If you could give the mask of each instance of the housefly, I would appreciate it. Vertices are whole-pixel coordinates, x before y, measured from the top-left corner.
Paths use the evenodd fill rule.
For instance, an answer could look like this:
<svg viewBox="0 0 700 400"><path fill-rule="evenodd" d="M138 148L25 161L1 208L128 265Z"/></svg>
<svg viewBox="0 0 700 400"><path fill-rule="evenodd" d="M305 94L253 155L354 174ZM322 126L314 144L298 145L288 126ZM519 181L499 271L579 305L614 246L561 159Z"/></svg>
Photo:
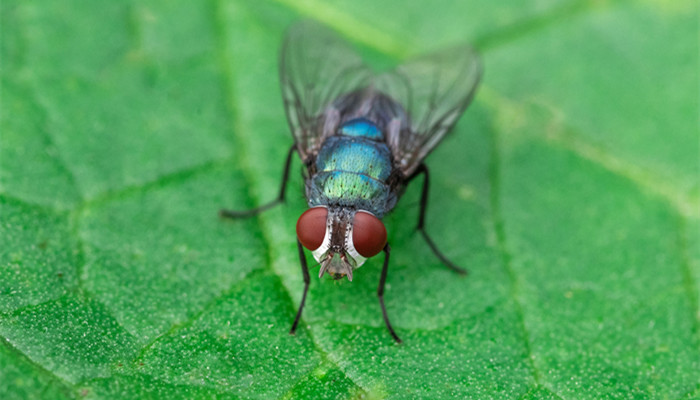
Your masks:
<svg viewBox="0 0 700 400"><path fill-rule="evenodd" d="M412 59L389 72L376 73L366 66L353 48L331 31L314 22L306 21L294 25L288 32L281 52L280 65L281 89L288 121L294 141L287 155L279 195L276 200L252 210L244 211L221 210L220 216L238 218L254 215L284 201L292 156L296 152L304 164L305 192L309 207L299 218L296 226L298 250L304 281L303 296L290 333L295 333L305 303L310 281L304 248L308 249L319 263L319 278L327 273L337 280L344 277L351 281L356 270L369 258L383 251L384 261L377 291L384 321L394 340L400 342L388 318L383 296L389 262L390 249L382 217L392 210L408 184L418 176L423 175L422 192L417 229L435 254L446 266L461 274L467 273L443 255L425 230L425 222L429 185L429 172L423 161L450 130L471 101L481 76L481 63L475 51L466 45Z"/></svg>

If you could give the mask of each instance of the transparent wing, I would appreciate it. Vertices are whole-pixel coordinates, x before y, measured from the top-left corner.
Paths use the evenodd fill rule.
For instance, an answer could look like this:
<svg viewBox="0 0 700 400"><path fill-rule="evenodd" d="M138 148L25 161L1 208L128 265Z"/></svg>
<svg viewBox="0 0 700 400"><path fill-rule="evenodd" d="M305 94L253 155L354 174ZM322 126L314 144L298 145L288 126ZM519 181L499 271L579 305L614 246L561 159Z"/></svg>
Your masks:
<svg viewBox="0 0 700 400"><path fill-rule="evenodd" d="M280 75L283 99L289 124L300 155L305 162L310 156L316 153L325 136L331 134L337 123L338 110L333 110L331 103L341 95L368 85L372 74L352 47L330 30L312 21L303 21L294 25L288 32L281 52Z"/></svg>
<svg viewBox="0 0 700 400"><path fill-rule="evenodd" d="M405 121L396 121L394 129L388 129L388 143L400 168L405 176L410 176L421 162L435 147L456 122L472 99L481 76L481 64L478 54L469 46L465 45L431 54L409 61L390 72L380 75L375 79L374 87L402 105L405 109L407 116Z"/></svg>

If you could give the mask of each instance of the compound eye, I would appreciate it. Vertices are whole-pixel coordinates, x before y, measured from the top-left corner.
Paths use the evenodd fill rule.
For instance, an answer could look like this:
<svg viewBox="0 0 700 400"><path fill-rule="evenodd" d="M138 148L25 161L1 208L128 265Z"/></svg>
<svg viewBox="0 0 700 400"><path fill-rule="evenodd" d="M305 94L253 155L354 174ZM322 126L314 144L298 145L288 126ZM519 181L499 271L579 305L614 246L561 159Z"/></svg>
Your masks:
<svg viewBox="0 0 700 400"><path fill-rule="evenodd" d="M384 247L387 241L387 232L382 222L370 212L358 211L355 215L353 224L352 237L355 250L363 257L368 258L378 254Z"/></svg>
<svg viewBox="0 0 700 400"><path fill-rule="evenodd" d="M319 248L323 242L326 231L326 223L328 211L325 207L315 207L307 210L299 217L296 227L297 236L302 245L309 250L313 251Z"/></svg>

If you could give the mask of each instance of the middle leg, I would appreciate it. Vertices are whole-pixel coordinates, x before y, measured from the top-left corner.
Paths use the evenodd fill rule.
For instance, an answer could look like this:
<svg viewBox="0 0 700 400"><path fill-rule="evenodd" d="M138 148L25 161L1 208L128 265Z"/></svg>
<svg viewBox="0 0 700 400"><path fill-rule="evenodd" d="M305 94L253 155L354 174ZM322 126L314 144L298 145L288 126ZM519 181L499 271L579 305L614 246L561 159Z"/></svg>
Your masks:
<svg viewBox="0 0 700 400"><path fill-rule="evenodd" d="M420 204L419 219L417 229L421 234L433 252L444 265L456 272L462 275L466 275L468 273L465 269L458 266L448 259L437 247L425 229L425 217L427 206L429 191L429 173L425 164L421 164L407 181L410 182L416 177L422 173L424 177Z"/></svg>

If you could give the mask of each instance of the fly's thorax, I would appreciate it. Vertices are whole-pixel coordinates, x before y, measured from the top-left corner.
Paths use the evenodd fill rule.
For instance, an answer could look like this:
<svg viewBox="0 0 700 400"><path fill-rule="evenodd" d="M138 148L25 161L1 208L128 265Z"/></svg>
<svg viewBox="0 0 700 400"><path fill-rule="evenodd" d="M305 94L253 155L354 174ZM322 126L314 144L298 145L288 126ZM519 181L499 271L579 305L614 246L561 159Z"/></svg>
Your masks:
<svg viewBox="0 0 700 400"><path fill-rule="evenodd" d="M319 206L307 210L299 219L297 226L297 235L301 243L307 248L311 250L314 257L321 265L319 277L327 272L336 279L346 276L352 281L353 271L361 266L367 258L373 256L382 250L386 242L386 231L381 221L374 215L366 211L352 208ZM325 218L325 227L321 224Z"/></svg>
<svg viewBox="0 0 700 400"><path fill-rule="evenodd" d="M380 217L388 211L387 206L392 195L390 186L384 183L370 178L365 175L346 171L323 171L315 174L308 184L307 189L308 200L311 207L331 204L339 207L361 209L367 210Z"/></svg>
<svg viewBox="0 0 700 400"><path fill-rule="evenodd" d="M344 171L362 174L384 183L392 173L392 159L390 150L386 144L362 137L350 136L331 136L323 143L315 162L317 172L328 171Z"/></svg>
<svg viewBox="0 0 700 400"><path fill-rule="evenodd" d="M381 134L369 124L359 122L344 130L345 134L328 137L324 142L314 162L311 175L307 182L306 191L310 206L327 205L336 205L341 207L367 210L381 218L388 210L387 205L392 204L392 186L388 183L393 171L391 152L386 144L372 139Z"/></svg>

